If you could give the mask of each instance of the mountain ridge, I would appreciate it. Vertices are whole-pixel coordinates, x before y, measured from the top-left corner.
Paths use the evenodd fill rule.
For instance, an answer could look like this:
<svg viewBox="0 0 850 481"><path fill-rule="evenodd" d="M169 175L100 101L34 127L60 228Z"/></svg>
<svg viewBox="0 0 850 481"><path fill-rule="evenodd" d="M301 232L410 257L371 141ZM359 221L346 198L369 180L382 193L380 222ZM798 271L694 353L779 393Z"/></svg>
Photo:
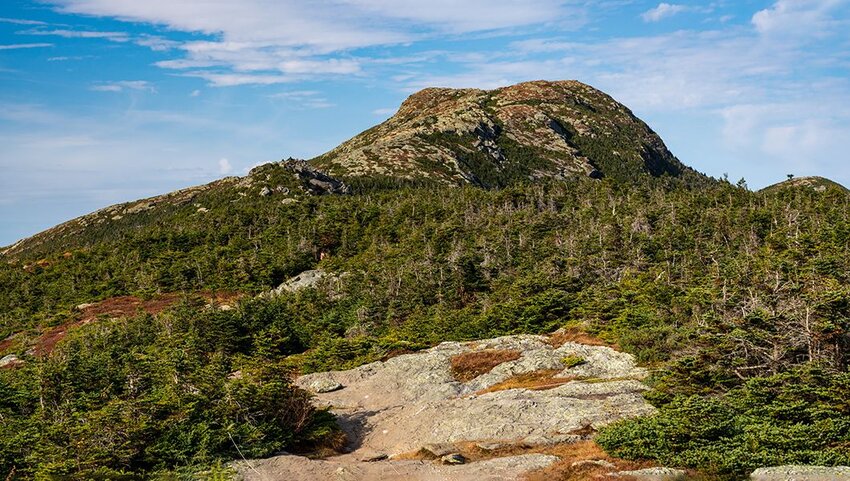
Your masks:
<svg viewBox="0 0 850 481"><path fill-rule="evenodd" d="M297 176L309 172L308 176L293 184L288 179L268 180L260 177L275 169L262 166L254 169L246 177L226 177L204 185L189 187L166 194L110 206L65 222L0 249L0 255L7 258L57 238L69 238L93 226L122 225L124 216L143 214L153 209L177 208L208 192L234 190L240 196L259 194L250 188L255 182L272 193L301 191L310 194L314 182L343 186L346 182L370 186L387 180L391 186L411 181L448 185L470 184L486 188L499 188L522 182L584 178L599 179L604 177L623 182L641 182L660 177L671 178L683 184L698 184L709 182L708 178L683 164L668 150L661 138L627 108L606 94L586 84L572 81L531 81L493 90L428 88L407 97L393 117L354 137L328 152L306 162L293 159L264 165L279 165ZM346 184L340 192L352 191Z"/></svg>

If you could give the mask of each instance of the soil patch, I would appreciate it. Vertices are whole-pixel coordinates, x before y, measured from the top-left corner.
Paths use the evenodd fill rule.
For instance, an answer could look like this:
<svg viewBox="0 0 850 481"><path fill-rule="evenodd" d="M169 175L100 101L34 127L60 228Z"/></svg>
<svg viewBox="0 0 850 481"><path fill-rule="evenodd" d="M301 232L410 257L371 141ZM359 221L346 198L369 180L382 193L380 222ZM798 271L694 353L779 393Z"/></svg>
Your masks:
<svg viewBox="0 0 850 481"><path fill-rule="evenodd" d="M463 382L471 381L481 375L489 372L495 367L506 362L517 360L521 357L521 352L513 350L496 350L486 350L469 352L456 355L450 359L452 373L457 380Z"/></svg>

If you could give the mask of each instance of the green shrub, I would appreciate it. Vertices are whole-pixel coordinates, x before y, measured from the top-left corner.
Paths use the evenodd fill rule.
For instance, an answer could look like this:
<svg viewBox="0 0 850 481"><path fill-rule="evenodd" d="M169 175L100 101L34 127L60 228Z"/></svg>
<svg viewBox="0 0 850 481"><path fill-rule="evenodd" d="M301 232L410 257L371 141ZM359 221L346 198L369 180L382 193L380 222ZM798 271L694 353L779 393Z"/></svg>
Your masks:
<svg viewBox="0 0 850 481"><path fill-rule="evenodd" d="M562 362L566 368L571 368L588 363L583 357L576 355L569 355L562 358Z"/></svg>
<svg viewBox="0 0 850 481"><path fill-rule="evenodd" d="M597 440L601 446L614 455L630 459L652 459L667 464L701 469L736 480L760 466L795 464L840 465L850 462L850 373L831 374L816 367L805 367L788 373L762 378L756 378L722 396L680 396L664 406L653 416L620 422L602 430Z"/></svg>

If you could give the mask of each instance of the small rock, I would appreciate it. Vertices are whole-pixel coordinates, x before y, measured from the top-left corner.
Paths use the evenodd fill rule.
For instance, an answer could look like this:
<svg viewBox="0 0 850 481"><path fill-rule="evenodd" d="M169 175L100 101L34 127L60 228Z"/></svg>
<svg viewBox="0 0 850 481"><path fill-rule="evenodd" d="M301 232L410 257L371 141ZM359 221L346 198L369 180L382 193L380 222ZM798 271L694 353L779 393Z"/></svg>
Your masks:
<svg viewBox="0 0 850 481"><path fill-rule="evenodd" d="M479 443L475 443L477 448L485 451L496 451L511 446L511 444L495 442L483 442Z"/></svg>
<svg viewBox="0 0 850 481"><path fill-rule="evenodd" d="M367 463L383 461L388 459L389 457L387 454L383 453L378 453L380 454L371 455L360 458L361 462L367 462Z"/></svg>
<svg viewBox="0 0 850 481"><path fill-rule="evenodd" d="M81 311L93 306L95 304L91 303L84 303L76 306L75 309Z"/></svg>
<svg viewBox="0 0 850 481"><path fill-rule="evenodd" d="M285 205L298 203L298 200L293 198L286 198L281 200L281 204Z"/></svg>
<svg viewBox="0 0 850 481"><path fill-rule="evenodd" d="M339 390L343 388L343 385L332 378L328 376L322 376L311 380L305 387L310 391L319 394L331 392Z"/></svg>
<svg viewBox="0 0 850 481"><path fill-rule="evenodd" d="M632 471L623 471L615 473L610 473L611 476L620 477L628 477L637 481L684 481L686 478L686 473L685 471L664 467L655 467Z"/></svg>
<svg viewBox="0 0 850 481"><path fill-rule="evenodd" d="M429 454L436 458L442 458L449 455L457 453L457 449L454 444L448 443L431 443L423 446L419 451L425 454Z"/></svg>
<svg viewBox="0 0 850 481"><path fill-rule="evenodd" d="M454 453L456 454L451 454L441 457L440 460L441 464L448 465L461 465L466 463L466 458L460 454Z"/></svg>
<svg viewBox="0 0 850 481"><path fill-rule="evenodd" d="M525 437L522 441L522 444L527 447L533 447L548 446L560 444L570 444L578 442L582 440L582 437L578 435L566 434L546 434L548 435L539 434Z"/></svg>
<svg viewBox="0 0 850 481"><path fill-rule="evenodd" d="M850 467L831 467L789 465L785 466L761 468L754 471L750 477L751 481L850 481Z"/></svg>
<svg viewBox="0 0 850 481"><path fill-rule="evenodd" d="M272 193L271 189L270 189L267 187L263 187L261 191L260 192L260 196L266 197L271 195Z"/></svg>
<svg viewBox="0 0 850 481"><path fill-rule="evenodd" d="M0 359L0 368L15 367L23 363L16 355L10 354Z"/></svg>
<svg viewBox="0 0 850 481"><path fill-rule="evenodd" d="M596 466L602 467L608 469L613 469L617 466L610 462L603 460L582 460L571 463L571 467Z"/></svg>

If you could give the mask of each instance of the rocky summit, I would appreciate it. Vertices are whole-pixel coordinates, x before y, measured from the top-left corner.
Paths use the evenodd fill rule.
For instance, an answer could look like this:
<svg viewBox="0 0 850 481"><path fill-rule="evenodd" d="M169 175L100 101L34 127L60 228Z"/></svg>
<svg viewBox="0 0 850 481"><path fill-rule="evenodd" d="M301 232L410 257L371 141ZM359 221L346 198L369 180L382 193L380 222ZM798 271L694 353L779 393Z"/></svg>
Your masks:
<svg viewBox="0 0 850 481"><path fill-rule="evenodd" d="M643 176L699 176L672 155L659 136L627 108L599 90L577 81L534 81L493 90L429 88L410 96L391 119L364 132L311 162L333 175L343 177L384 177L409 180L432 180L452 184L470 183L487 187L504 186L520 180L547 178L604 177L633 181Z"/></svg>

